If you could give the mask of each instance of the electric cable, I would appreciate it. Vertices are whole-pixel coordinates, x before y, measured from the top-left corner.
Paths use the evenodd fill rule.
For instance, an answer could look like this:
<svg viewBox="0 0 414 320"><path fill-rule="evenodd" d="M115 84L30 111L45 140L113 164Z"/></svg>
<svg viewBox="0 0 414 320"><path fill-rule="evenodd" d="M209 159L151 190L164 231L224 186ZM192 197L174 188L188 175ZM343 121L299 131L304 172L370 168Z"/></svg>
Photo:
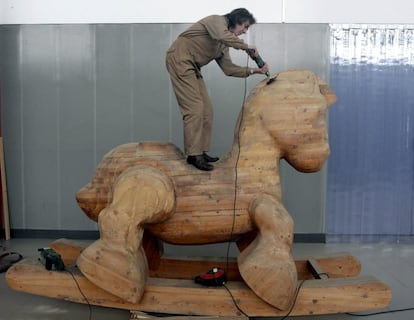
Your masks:
<svg viewBox="0 0 414 320"><path fill-rule="evenodd" d="M399 309L382 311L370 313L365 314L353 313L344 313L351 316L363 317L385 314L401 312L409 311L413 311L414 309L414 307L408 307L410 308L405 308Z"/></svg>
<svg viewBox="0 0 414 320"><path fill-rule="evenodd" d="M244 106L246 101L247 91L247 76L244 80L244 90L242 106L239 124L237 130L237 139L238 147L236 160L235 167L235 175L234 192L233 211L233 215L232 226L228 243L226 257L226 268L225 272L228 273L229 257L230 247L234 230L235 225L236 213L237 193L238 171L238 164L240 156L240 131L244 116ZM296 290L295 296L293 300L292 304L288 312L281 320L287 319L291 313L295 305L300 291L302 287L306 280L302 280ZM235 306L243 315L249 318L249 315L247 314L241 309L230 290L225 283L222 283L223 287L227 290L230 295ZM246 68L248 71L249 63L249 56L248 54L246 64Z"/></svg>
<svg viewBox="0 0 414 320"><path fill-rule="evenodd" d="M89 301L81 289L79 284L74 275L71 271L66 268L65 267L65 271L69 273L72 277L79 291L86 302L88 306L89 310L89 315L88 319L91 320L92 318L92 307Z"/></svg>
<svg viewBox="0 0 414 320"><path fill-rule="evenodd" d="M229 256L230 248L234 231L235 226L236 214L237 192L238 172L238 164L240 156L240 129L243 121L244 115L244 105L246 100L247 92L247 76L244 80L244 90L242 106L241 111L239 124L237 130L237 139L238 147L236 160L235 167L235 175L234 190L233 213L232 226L228 243L226 257L226 273L228 272ZM249 63L249 57L247 54L246 68L248 71Z"/></svg>
<svg viewBox="0 0 414 320"><path fill-rule="evenodd" d="M293 309L296 304L299 293L302 287L306 280L302 280L298 287L297 287L294 299L288 312L281 320L288 318L293 310Z"/></svg>
<svg viewBox="0 0 414 320"><path fill-rule="evenodd" d="M223 287L227 290L230 295L235 306L239 311L241 313L248 318L249 318L249 314L248 316L240 307L234 297L232 293L225 283L222 283Z"/></svg>
<svg viewBox="0 0 414 320"><path fill-rule="evenodd" d="M235 166L234 195L233 208L233 213L232 226L228 242L226 257L226 266L225 273L228 274L229 260L230 248L234 231L235 226L236 214L237 192L238 173L237 169L238 167L238 163L240 156L240 129L243 121L244 111L244 105L246 100L247 90L247 76L244 80L244 90L242 106L240 115L240 119L237 130L237 141L238 145L236 161ZM249 317L239 306L237 302L229 289L224 282L223 285L226 290L227 290L231 297L233 302L236 307L244 316ZM248 71L249 63L249 57L247 54L246 68Z"/></svg>

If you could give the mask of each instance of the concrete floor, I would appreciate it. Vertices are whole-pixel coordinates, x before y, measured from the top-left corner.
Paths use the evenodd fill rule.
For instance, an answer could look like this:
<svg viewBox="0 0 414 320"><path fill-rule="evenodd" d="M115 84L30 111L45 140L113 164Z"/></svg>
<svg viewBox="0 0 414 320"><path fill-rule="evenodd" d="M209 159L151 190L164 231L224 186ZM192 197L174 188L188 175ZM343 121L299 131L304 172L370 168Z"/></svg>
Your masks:
<svg viewBox="0 0 414 320"><path fill-rule="evenodd" d="M409 308L414 308L414 239L400 243L393 241L369 243L358 242L317 244L295 243L293 250L295 257L307 256L316 254L348 252L360 259L362 266L362 275L373 275L391 287L393 294L392 304L385 310L376 310L371 312L386 311ZM10 320L60 320L73 319L80 320L84 319L105 320L125 320L130 319L130 311L84 305L22 293L10 289L5 281L5 273L1 273L0 278L0 320ZM38 258L37 248L48 246L52 240L44 239L13 239L8 241L1 240L0 254L4 250L20 252L24 257ZM410 310L383 314L379 314L366 317L342 314L319 316L289 317L289 319L318 319L323 320L366 319L375 320L384 319L403 320L414 319L414 309ZM203 250L203 255L215 255L218 250L226 250L226 248L213 246ZM182 254L187 255L194 254L194 248L184 247ZM233 248L229 255L235 254ZM168 246L165 251L171 250Z"/></svg>

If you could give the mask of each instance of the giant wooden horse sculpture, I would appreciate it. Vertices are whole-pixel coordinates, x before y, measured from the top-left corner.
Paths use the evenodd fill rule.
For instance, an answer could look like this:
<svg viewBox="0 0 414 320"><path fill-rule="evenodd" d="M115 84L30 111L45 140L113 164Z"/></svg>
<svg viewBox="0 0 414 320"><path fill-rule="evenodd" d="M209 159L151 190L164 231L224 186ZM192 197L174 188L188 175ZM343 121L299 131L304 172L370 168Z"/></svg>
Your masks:
<svg viewBox="0 0 414 320"><path fill-rule="evenodd" d="M77 263L83 274L91 281L102 288L130 302L138 302L141 298L147 277L147 260L141 243L144 231L165 242L175 244L202 244L241 239L257 231L257 237L243 250L238 258L239 270L244 280L257 295L270 304L282 310L290 307L297 285L297 274L291 251L293 236L293 221L282 204L279 171L279 159L284 158L299 171L312 172L319 170L329 154L328 138L325 123L327 107L336 101L336 97L329 87L314 74L308 71L290 71L278 74L276 81L270 84L263 81L250 94L238 119L232 150L217 164L213 172L203 172L187 165L180 150L172 144L151 142L135 143L120 146L108 153L101 162L92 181L76 194L79 204L89 217L99 221L100 239L83 251Z"/></svg>
<svg viewBox="0 0 414 320"><path fill-rule="evenodd" d="M100 163L91 182L77 192L77 201L85 213L92 219L99 222L100 238L86 248L59 243L51 244L63 257L73 278L68 273L48 272L36 261L23 261L10 268L6 277L10 286L17 290L73 301L134 310L186 314L215 315L238 315L240 308L235 309L234 300L251 316L281 316L290 309L293 315L317 314L368 310L387 306L392 294L387 286L372 277L355 277L360 271L359 261L348 255L294 261L292 257L293 221L281 202L279 163L283 157L298 171L311 172L319 170L329 154L326 120L327 107L336 101L336 96L324 82L313 73L305 70L293 70L279 73L276 80L269 84L264 80L254 88L244 105L237 122L232 149L210 172L200 171L187 164L181 151L174 144L155 142L132 143L119 146L107 154ZM202 288L190 281L194 271L206 267L206 260L199 264L196 260L182 261L161 257L162 241L173 244L204 244L236 240L241 252L236 261L229 262L228 285L236 299L232 300L225 290ZM75 260L81 272L71 266ZM206 299L215 307L205 306Z"/></svg>

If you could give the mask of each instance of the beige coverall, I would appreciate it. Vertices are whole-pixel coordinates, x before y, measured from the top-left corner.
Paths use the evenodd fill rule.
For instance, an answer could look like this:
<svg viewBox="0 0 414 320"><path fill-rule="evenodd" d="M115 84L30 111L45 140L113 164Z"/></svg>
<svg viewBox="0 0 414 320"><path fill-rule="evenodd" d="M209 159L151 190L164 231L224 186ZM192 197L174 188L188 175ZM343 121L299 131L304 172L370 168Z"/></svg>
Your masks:
<svg viewBox="0 0 414 320"><path fill-rule="evenodd" d="M232 63L229 53L229 47L246 50L248 46L244 41L228 30L228 24L225 16L213 15L205 18L194 24L180 35L167 51L166 64L183 119L184 125L184 152L188 155L199 155L210 150L213 115L212 105L200 69L214 59L227 76L246 77L250 75L248 68L239 66Z"/></svg>

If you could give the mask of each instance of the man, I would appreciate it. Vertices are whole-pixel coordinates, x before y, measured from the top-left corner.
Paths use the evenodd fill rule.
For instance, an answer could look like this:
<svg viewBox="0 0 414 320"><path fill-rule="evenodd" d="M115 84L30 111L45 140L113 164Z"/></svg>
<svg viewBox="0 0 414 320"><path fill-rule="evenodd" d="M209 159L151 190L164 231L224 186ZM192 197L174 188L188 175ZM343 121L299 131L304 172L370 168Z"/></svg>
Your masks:
<svg viewBox="0 0 414 320"><path fill-rule="evenodd" d="M261 68L248 68L235 65L231 60L229 53L229 47L245 50L254 49L257 57L258 51L256 47L246 44L239 36L247 32L248 28L257 21L245 8L239 8L225 15L211 15L200 20L178 36L167 52L166 59L166 64L177 100L183 117L184 129L184 149L188 163L201 170L210 171L214 168L211 162L216 162L220 158L212 157L207 154L210 148L213 114L212 105L201 72L201 67L215 60L226 75L236 77L247 77L255 73L265 74L268 70L267 63Z"/></svg>

